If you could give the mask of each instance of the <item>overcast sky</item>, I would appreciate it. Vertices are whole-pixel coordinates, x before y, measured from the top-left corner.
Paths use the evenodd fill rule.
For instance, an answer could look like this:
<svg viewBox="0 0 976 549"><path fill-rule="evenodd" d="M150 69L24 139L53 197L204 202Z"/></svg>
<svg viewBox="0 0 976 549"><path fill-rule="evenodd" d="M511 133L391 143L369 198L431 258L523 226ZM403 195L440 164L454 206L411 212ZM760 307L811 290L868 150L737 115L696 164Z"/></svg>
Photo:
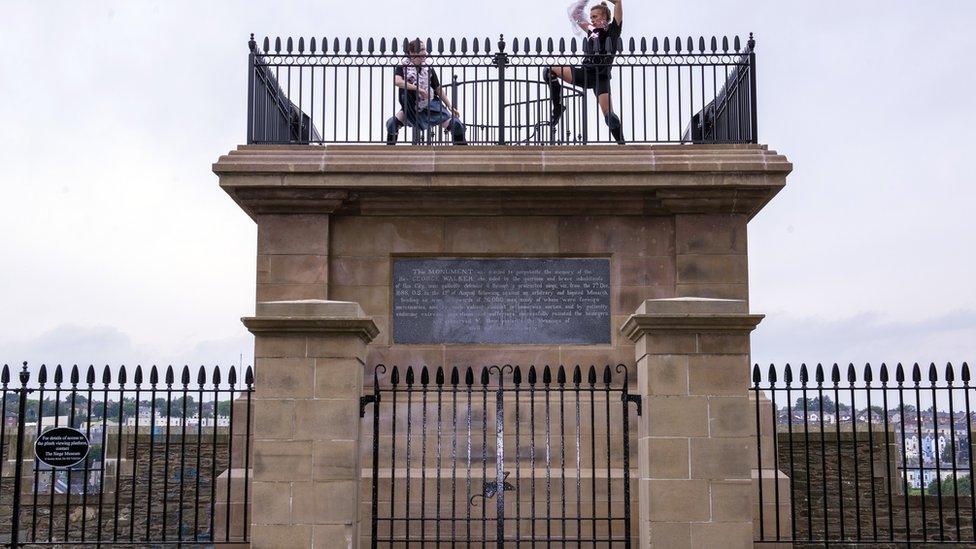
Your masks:
<svg viewBox="0 0 976 549"><path fill-rule="evenodd" d="M0 167L0 362L155 363L225 364L250 359L252 341L237 319L253 312L255 226L218 187L210 163L245 139L246 42L248 33L301 36L569 36L564 0L542 0L524 3L453 0L336 2L124 1L1 0L0 5ZM976 242L971 215L976 201L971 133L976 124L973 107L976 1L690 1L626 0L625 36L757 34L760 141L787 155L796 166L785 190L749 225L751 309L768 316L753 338L755 361L972 361L976 355Z"/></svg>

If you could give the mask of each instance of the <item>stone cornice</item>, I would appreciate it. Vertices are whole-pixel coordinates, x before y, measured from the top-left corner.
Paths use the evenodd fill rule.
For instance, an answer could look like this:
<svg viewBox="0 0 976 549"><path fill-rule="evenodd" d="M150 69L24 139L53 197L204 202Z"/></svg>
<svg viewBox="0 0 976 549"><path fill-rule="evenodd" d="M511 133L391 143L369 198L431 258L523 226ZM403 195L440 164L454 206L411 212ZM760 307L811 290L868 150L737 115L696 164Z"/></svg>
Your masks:
<svg viewBox="0 0 976 549"><path fill-rule="evenodd" d="M350 334L357 335L368 344L379 334L379 330L373 320L369 318L349 317L270 316L262 316L258 317L245 317L241 319L244 325L254 334L263 333L311 333Z"/></svg>
<svg viewBox="0 0 976 549"><path fill-rule="evenodd" d="M743 314L694 314L672 315L646 315L636 314L630 316L621 329L621 333L630 340L636 342L640 337L649 332L664 331L678 331L693 332L714 331L751 332L763 319L765 315Z"/></svg>
<svg viewBox="0 0 976 549"><path fill-rule="evenodd" d="M637 215L683 213L734 213L754 216L783 186L792 166L785 157L758 145L621 146L518 147L253 146L244 146L220 158L213 167L222 187L251 217L267 213L351 213L359 215Z"/></svg>

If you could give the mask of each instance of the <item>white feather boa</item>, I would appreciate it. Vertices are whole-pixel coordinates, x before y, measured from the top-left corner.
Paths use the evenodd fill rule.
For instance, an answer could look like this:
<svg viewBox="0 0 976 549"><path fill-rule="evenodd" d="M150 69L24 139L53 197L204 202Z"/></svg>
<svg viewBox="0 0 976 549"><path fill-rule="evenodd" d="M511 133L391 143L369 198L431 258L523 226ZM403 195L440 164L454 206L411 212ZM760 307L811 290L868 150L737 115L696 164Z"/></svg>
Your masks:
<svg viewBox="0 0 976 549"><path fill-rule="evenodd" d="M578 36L587 36L580 26L580 25L589 26L589 21L585 16L585 9L588 0L572 0L570 4L567 8L567 14L570 20L573 32Z"/></svg>

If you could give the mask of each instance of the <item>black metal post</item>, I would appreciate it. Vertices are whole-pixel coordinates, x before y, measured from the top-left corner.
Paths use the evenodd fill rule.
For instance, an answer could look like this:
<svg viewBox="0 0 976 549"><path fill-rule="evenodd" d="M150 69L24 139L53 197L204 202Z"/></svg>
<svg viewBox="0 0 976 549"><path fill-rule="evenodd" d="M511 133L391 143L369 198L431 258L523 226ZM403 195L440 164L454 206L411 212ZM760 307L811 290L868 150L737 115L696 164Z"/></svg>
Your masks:
<svg viewBox="0 0 976 549"><path fill-rule="evenodd" d="M12 517L10 541L10 547L15 548L19 546L20 506L20 499L22 488L23 456L24 434L25 428L27 397L27 383L29 379L29 374L26 361L24 362L19 377L21 384L18 406L18 421L15 460Z"/></svg>
<svg viewBox="0 0 976 549"><path fill-rule="evenodd" d="M631 502L630 479L630 458L629 454L630 450L630 424L629 414L630 396L628 392L629 388L629 372L624 364L619 364L616 368L617 372L623 371L624 377L622 395L623 448L624 508L625 512L624 517L625 524L624 526L625 544L626 549L630 549L632 536L631 531ZM636 395L639 399L641 395Z"/></svg>
<svg viewBox="0 0 976 549"><path fill-rule="evenodd" d="M256 43L252 32L248 43L249 49L248 61L247 116L247 143L250 144L254 143L254 96L255 92L254 85L255 59Z"/></svg>
<svg viewBox="0 0 976 549"><path fill-rule="evenodd" d="M750 76L750 109L751 129L749 143L758 143L758 124L757 101L757 86L756 69L755 40L751 32L747 45L749 50Z"/></svg>
<svg viewBox="0 0 976 549"><path fill-rule="evenodd" d="M504 367L499 372L499 378L496 396L496 453L495 457L496 465L496 487L497 491L496 502L496 540L498 549L503 549L505 529L504 524L504 486L506 474L504 468Z"/></svg>
<svg viewBox="0 0 976 549"><path fill-rule="evenodd" d="M498 50L495 55L493 62L498 71L498 80L497 84L498 92L497 102L498 116L498 134L497 145L506 145L505 135L506 131L505 104L505 97L506 75L505 68L509 62L509 57L505 51L506 45L504 41L504 36L500 34L498 45Z"/></svg>

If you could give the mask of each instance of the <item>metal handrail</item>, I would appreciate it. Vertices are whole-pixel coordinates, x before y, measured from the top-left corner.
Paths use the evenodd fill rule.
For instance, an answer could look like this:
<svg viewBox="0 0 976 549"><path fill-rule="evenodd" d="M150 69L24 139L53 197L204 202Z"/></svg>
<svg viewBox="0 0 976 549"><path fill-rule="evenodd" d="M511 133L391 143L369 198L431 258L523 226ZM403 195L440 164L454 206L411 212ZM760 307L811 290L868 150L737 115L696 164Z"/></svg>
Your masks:
<svg viewBox="0 0 976 549"><path fill-rule="evenodd" d="M408 39L344 39L264 38L260 48L252 35L249 43L248 144L386 143L385 121L400 108L393 85L393 68L403 64ZM613 114L619 117L626 143L757 143L755 41L751 35L744 45L740 39L627 38L604 44L601 51L614 51L616 58L607 69ZM516 39L507 44L503 36L495 42L488 39L428 39L426 64L439 72L465 126L479 131L468 139L469 144L593 144L614 142L594 94L577 83L561 82L565 112L557 124L551 124L550 87L544 77L545 69L555 66L576 67L592 63L600 54L589 53L577 39ZM430 144L450 143L442 131L425 143ZM402 143L420 142L399 137Z"/></svg>

